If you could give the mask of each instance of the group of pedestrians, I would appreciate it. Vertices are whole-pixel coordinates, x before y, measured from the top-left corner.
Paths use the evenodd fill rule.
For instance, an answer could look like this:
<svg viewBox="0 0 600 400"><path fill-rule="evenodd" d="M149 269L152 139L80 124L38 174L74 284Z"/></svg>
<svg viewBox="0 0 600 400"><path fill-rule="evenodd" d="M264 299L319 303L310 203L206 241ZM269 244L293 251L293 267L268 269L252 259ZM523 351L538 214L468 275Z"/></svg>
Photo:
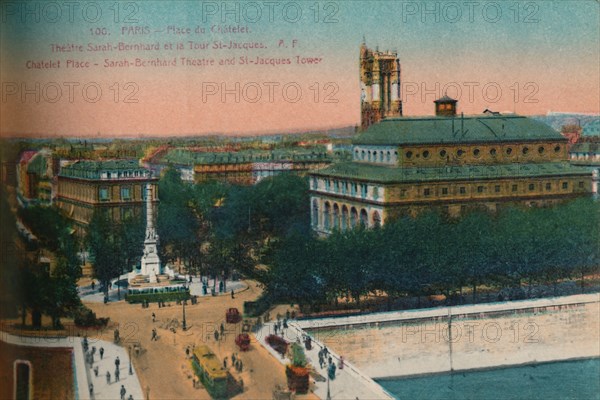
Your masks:
<svg viewBox="0 0 600 400"><path fill-rule="evenodd" d="M234 367L237 372L241 373L243 370L243 363L242 361L236 353L231 354L231 367ZM228 357L223 358L223 365L224 369L228 369Z"/></svg>
<svg viewBox="0 0 600 400"><path fill-rule="evenodd" d="M102 361L105 351L103 347L101 347L97 350L96 346L89 347L89 342L87 336L83 340L83 347L85 356L90 368L93 368L94 376L99 377L99 365L94 366L94 358L97 351L99 355ZM118 382L120 379L120 360L118 356L114 360L115 367L114 376L114 382ZM122 384L119 392L121 400L134 400L132 394L126 399L127 389ZM110 386L112 377L110 371L106 370L106 383ZM89 390L90 396L94 396L94 383L89 383ZM118 339L118 329L115 332L115 339Z"/></svg>

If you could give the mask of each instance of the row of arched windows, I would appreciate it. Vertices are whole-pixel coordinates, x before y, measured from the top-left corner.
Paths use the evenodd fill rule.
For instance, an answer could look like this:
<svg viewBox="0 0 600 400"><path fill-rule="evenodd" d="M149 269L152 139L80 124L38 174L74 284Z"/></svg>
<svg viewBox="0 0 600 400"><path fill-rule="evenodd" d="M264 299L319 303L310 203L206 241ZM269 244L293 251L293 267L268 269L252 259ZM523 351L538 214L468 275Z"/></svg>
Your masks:
<svg viewBox="0 0 600 400"><path fill-rule="evenodd" d="M398 151L386 150L368 150L355 148L354 153L354 158L355 160L371 162L384 163L394 163L397 159L398 155Z"/></svg>
<svg viewBox="0 0 600 400"><path fill-rule="evenodd" d="M365 227L380 227L382 222L380 213L376 210L372 212L370 219L368 212L365 208L357 208L353 206L341 205L335 202L325 201L322 211L320 208L317 200L313 200L312 211L312 223L313 227L322 227L325 231L353 229L360 224Z"/></svg>

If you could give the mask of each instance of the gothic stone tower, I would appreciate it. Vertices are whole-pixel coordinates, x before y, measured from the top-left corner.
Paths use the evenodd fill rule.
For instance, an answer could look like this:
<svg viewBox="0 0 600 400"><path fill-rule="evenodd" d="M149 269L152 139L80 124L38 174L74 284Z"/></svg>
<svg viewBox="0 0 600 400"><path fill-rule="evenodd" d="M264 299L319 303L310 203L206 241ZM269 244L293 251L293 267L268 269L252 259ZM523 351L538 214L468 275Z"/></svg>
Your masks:
<svg viewBox="0 0 600 400"><path fill-rule="evenodd" d="M401 83L400 74L400 62L396 52L387 51L383 52L369 49L363 41L360 50L360 69L361 91L361 127L363 131L371 125L387 117L402 117L402 103L400 93L400 87Z"/></svg>

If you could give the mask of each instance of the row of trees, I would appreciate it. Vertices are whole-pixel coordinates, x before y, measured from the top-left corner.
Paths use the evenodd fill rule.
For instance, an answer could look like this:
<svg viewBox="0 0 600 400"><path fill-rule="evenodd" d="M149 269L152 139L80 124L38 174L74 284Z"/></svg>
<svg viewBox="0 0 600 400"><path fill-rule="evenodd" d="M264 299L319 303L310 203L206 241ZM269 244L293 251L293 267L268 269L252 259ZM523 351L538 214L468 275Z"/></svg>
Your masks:
<svg viewBox="0 0 600 400"><path fill-rule="evenodd" d="M402 296L417 296L440 293L448 296L470 286L475 300L477 286L519 287L525 282L529 289L535 284L555 284L565 278L580 277L583 285L583 275L599 271L600 255L600 205L586 198L550 208L507 208L494 215L484 212L473 212L457 220L448 220L433 212L423 214L416 218L405 218L386 224L382 229L337 232L324 239L303 235L293 235L277 243L270 255L270 268L266 283L269 293L276 299L315 305L334 302L344 297L360 301L361 297L370 293L385 293L392 299Z"/></svg>
<svg viewBox="0 0 600 400"><path fill-rule="evenodd" d="M30 313L33 327L40 328L42 315L51 316L53 328L61 328L60 318L73 315L81 306L76 287L76 283L81 275L80 264L77 253L78 245L72 229L68 222L54 207L33 207L19 210L19 217L36 237L37 241L28 243L26 237L20 237L16 227L16 217L10 207L6 186L0 185L0 241L2 245L2 271L0 278L2 309L2 316L13 316L17 310L21 310L22 325L26 325L26 315ZM49 269L47 264L41 262L44 254L53 260L54 267Z"/></svg>

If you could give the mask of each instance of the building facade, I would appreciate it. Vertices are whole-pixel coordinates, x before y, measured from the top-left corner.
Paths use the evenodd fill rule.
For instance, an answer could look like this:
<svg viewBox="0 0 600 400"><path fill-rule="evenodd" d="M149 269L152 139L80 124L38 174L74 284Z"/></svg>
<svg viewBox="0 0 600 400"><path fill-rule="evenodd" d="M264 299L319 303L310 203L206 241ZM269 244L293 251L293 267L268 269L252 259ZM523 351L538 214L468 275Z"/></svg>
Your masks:
<svg viewBox="0 0 600 400"><path fill-rule="evenodd" d="M328 233L336 229L348 229L360 224L369 227L380 226L388 220L404 215L415 215L423 210L438 207L451 216L456 216L470 208L496 209L504 203L547 204L571 197L592 193L592 172L572 167L569 163L567 148L568 140L545 124L522 116L493 113L471 116L457 116L447 112L456 109L456 100L443 98L435 102L438 113L435 117L386 119L372 126L353 141L353 158L351 162L339 163L312 173L310 181L312 226L317 232Z"/></svg>
<svg viewBox="0 0 600 400"><path fill-rule="evenodd" d="M58 175L56 203L66 216L75 222L80 232L89 224L95 210L100 209L105 210L113 221L119 221L133 215L142 215L144 208L146 193L144 189L147 183L152 185L153 201L158 202L158 178L154 177L148 169L139 166L138 161L128 160L111 160L109 161L79 161L63 167Z"/></svg>
<svg viewBox="0 0 600 400"><path fill-rule="evenodd" d="M227 182L235 184L249 185L254 184L267 177L285 173L292 173L303 175L309 171L325 167L331 163L333 159L324 149L317 151L313 149L266 150L244 150L236 152L200 152L183 149L172 149L159 160L160 165L172 165L182 173L182 180L184 175L184 170L190 170L194 172L187 175L193 177L194 182L200 183L212 180ZM152 168L157 169L156 163Z"/></svg>

